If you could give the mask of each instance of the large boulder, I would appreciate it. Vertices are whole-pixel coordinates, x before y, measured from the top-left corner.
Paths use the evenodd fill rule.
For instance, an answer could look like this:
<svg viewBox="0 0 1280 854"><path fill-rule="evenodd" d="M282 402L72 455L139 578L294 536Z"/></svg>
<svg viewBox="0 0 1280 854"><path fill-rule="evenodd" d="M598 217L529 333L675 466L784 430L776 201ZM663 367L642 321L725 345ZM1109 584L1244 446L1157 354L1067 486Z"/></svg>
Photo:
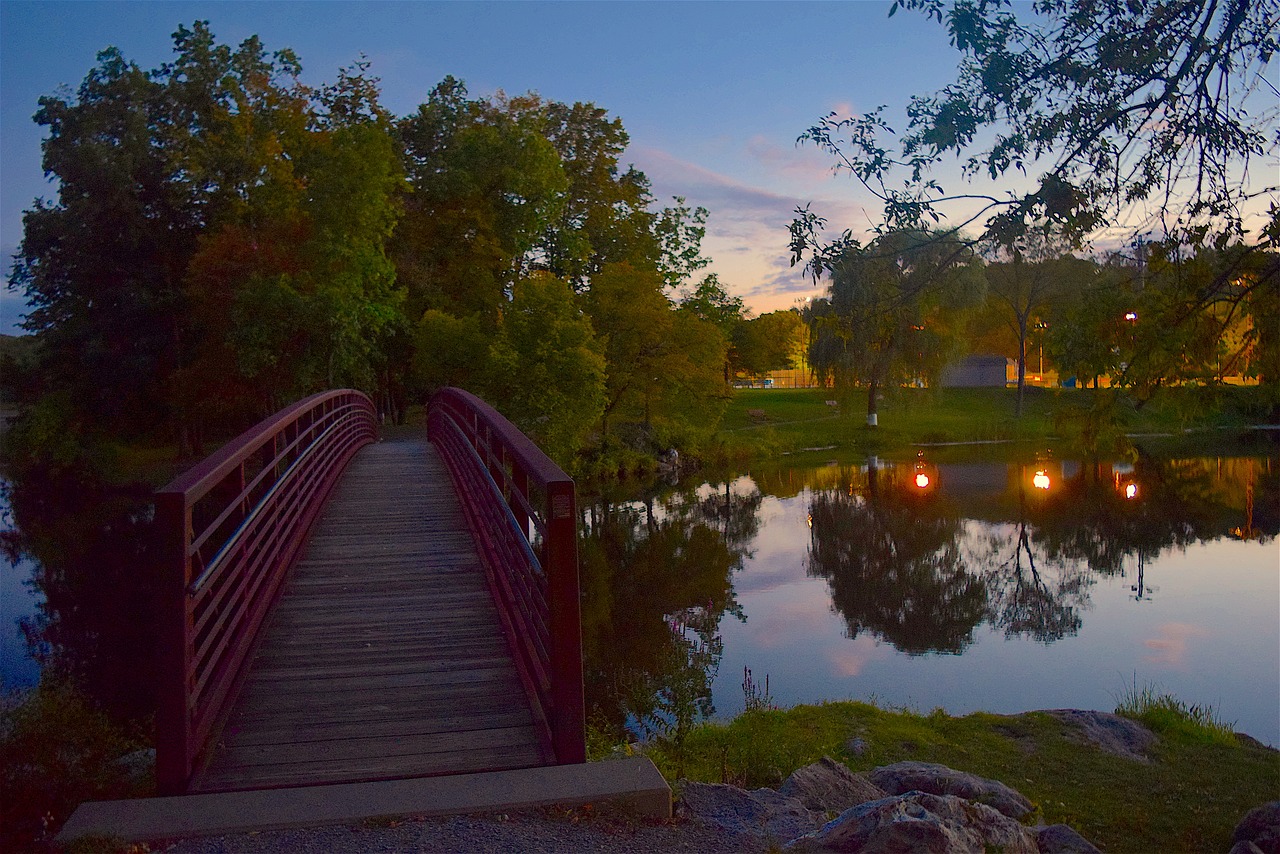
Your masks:
<svg viewBox="0 0 1280 854"><path fill-rule="evenodd" d="M808 833L821 826L826 819L826 813L809 810L797 799L767 788L747 791L728 785L682 781L680 793L681 807L686 815L706 823L734 833L751 834L783 842Z"/></svg>
<svg viewBox="0 0 1280 854"><path fill-rule="evenodd" d="M804 850L819 849L867 854L897 854L908 851L914 854L976 854L996 850L1009 854L1040 854L1036 840L1029 829L992 808L954 796L914 792L856 805L819 830L793 841L789 847Z"/></svg>
<svg viewBox="0 0 1280 854"><path fill-rule="evenodd" d="M780 794L798 799L807 809L821 812L840 813L855 805L885 797L887 793L869 781L865 775L855 773L843 764L825 756L818 761L793 772L779 789Z"/></svg>
<svg viewBox="0 0 1280 854"><path fill-rule="evenodd" d="M1008 817L1019 819L1031 813L1034 808L1030 801L1018 792L1000 782L983 778L933 763L906 761L875 769L870 775L870 781L890 795L899 795L914 791L938 795L951 795L988 805Z"/></svg>
<svg viewBox="0 0 1280 854"><path fill-rule="evenodd" d="M1233 842L1237 844L1250 843L1264 854L1280 854L1280 801L1273 801L1255 808L1246 814L1234 829Z"/></svg>
<svg viewBox="0 0 1280 854"><path fill-rule="evenodd" d="M1031 829L1035 836L1040 854L1101 854L1100 850L1067 824L1056 824L1047 826L1038 826Z"/></svg>
<svg viewBox="0 0 1280 854"><path fill-rule="evenodd" d="M1157 736L1138 722L1110 713L1089 710L1059 709L1044 712L1061 721L1074 731L1078 739L1108 753L1144 763L1150 762L1148 751L1157 743Z"/></svg>

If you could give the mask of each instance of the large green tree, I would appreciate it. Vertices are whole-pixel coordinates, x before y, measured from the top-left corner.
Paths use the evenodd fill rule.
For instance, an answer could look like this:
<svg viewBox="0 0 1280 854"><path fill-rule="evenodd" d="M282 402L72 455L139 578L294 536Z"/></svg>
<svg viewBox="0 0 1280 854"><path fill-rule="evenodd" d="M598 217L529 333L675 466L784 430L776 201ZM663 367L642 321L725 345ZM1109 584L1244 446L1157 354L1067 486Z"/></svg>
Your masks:
<svg viewBox="0 0 1280 854"><path fill-rule="evenodd" d="M887 233L866 246L848 242L839 254L829 255L820 263L830 278L829 297L814 308L810 363L819 374L832 379L838 387L865 386L868 391L867 423L875 427L880 390L917 377L937 381L945 364L958 348L961 312L981 300L985 284L980 265L967 243L955 236L915 230Z"/></svg>
<svg viewBox="0 0 1280 854"><path fill-rule="evenodd" d="M206 427L225 432L290 397L339 382L374 388L380 334L397 316L399 298L382 248L395 217L399 166L377 98L377 84L359 65L319 91L300 84L300 63L289 50L269 54L255 36L234 47L218 43L205 21L174 33L175 59L147 73L109 48L75 94L43 98L35 120L50 130L44 145L44 169L60 183L56 203L39 201L28 213L12 280L34 307L26 325L40 340L43 422L55 415L75 435L102 433L118 438L177 436L184 448L195 450Z"/></svg>

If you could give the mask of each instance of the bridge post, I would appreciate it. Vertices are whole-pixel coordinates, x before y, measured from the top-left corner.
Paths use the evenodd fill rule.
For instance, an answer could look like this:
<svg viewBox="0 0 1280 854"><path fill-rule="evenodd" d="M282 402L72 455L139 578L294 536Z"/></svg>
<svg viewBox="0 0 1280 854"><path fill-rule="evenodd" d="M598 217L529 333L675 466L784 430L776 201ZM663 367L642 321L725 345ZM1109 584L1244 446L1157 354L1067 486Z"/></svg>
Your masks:
<svg viewBox="0 0 1280 854"><path fill-rule="evenodd" d="M548 587L551 658L552 703L554 711L551 722L553 747L558 764L575 764L585 762L585 708L583 676L579 573L577 554L577 523L575 486L572 480L547 484L545 568Z"/></svg>
<svg viewBox="0 0 1280 854"><path fill-rule="evenodd" d="M191 511L183 494L163 491L156 494L156 526L159 541L160 633L162 638L157 723L157 787L160 795L176 795L185 793L191 773L191 711L189 705L189 683L191 667L191 615L188 596L190 577L189 546L192 527Z"/></svg>

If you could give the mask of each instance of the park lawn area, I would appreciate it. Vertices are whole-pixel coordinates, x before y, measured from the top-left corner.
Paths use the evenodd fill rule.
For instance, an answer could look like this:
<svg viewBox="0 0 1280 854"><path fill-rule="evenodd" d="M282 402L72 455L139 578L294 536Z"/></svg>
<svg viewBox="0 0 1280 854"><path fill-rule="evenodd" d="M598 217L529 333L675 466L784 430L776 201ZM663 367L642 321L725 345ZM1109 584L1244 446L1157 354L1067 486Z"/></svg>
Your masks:
<svg viewBox="0 0 1280 854"><path fill-rule="evenodd" d="M877 428L866 427L866 390L840 394L837 407L826 404L838 396L833 389L738 389L722 420L721 431L727 442L767 456L801 453L806 449L820 449L829 454L904 453L917 446L957 443L996 442L1027 446L1079 447L1091 414L1105 404L1111 421L1101 439L1106 442L1122 434L1173 435L1191 429L1244 424L1222 400L1207 400L1200 389L1170 389L1143 407L1110 390L1027 388L1025 393L1022 417L1016 417L1016 389L1009 388L924 389L896 388L880 402Z"/></svg>
<svg viewBox="0 0 1280 854"><path fill-rule="evenodd" d="M1001 781L1028 797L1039 809L1034 821L1069 824L1107 852L1227 851L1235 824L1252 808L1275 798L1280 788L1280 755L1274 750L1236 738L1161 736L1148 763L1112 755L1079 741L1065 724L1046 714L1034 712L1011 716L977 713L955 718L939 710L924 715L910 710L887 710L862 702L834 702L782 710L756 708L728 722L696 725L680 744L660 739L644 749L672 783L682 779L731 784L746 788L778 787L790 772L828 755L858 772L904 760L933 762ZM861 756L854 749L854 739L862 739Z"/></svg>

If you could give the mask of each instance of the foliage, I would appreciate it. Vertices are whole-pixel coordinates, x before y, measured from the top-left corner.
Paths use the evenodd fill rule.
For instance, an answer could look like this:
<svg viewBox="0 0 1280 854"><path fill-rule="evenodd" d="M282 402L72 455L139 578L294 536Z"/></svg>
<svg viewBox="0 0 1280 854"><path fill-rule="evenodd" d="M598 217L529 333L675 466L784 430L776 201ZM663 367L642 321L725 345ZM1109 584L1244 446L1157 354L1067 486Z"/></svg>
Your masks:
<svg viewBox="0 0 1280 854"><path fill-rule="evenodd" d="M1137 721L1158 734L1177 743L1186 744L1196 743L1215 744L1233 747L1238 745L1232 724L1222 721L1211 705L1189 705L1168 693L1159 691L1155 686L1145 685L1139 688L1136 683L1117 698L1116 714Z"/></svg>
<svg viewBox="0 0 1280 854"><path fill-rule="evenodd" d="M830 273L829 297L816 303L811 310L813 333L808 360L818 374L844 388L857 384L868 387L868 422L877 414L878 391L922 376L935 382L956 348L960 311L978 302L983 292L982 274L968 246L953 234L937 235L926 232L896 232L884 235L865 247L846 241L810 263L815 275Z"/></svg>
<svg viewBox="0 0 1280 854"><path fill-rule="evenodd" d="M1202 235L1205 228L1240 236L1244 234L1247 205L1277 189L1259 185L1250 161L1269 156L1278 143L1275 110L1266 109L1265 74L1277 47L1275 2L1196 0L1184 3L1116 3L1097 0L1041 0L1021 9L1006 0L895 0L889 15L902 8L918 11L945 26L962 58L954 81L936 93L911 97L902 134L894 132L881 107L851 118L830 114L800 137L829 151L837 162L883 202L885 229L916 229L939 220L944 210L965 202L964 224L983 220L983 233L1005 244L1038 226L1083 235L1136 209L1139 232L1156 226L1179 237ZM1042 170L1029 185L1003 194L947 190L932 176L951 156L960 157L964 178L997 181Z"/></svg>
<svg viewBox="0 0 1280 854"><path fill-rule="evenodd" d="M793 367L798 347L802 345L808 330L799 312L780 309L742 322L734 328L732 338L733 345L731 361L732 368L752 376L760 376L769 372Z"/></svg>
<svg viewBox="0 0 1280 854"><path fill-rule="evenodd" d="M66 391L85 428L118 438L178 439L187 451L196 451L206 430L223 434L303 393L342 383L374 388L378 341L399 316L399 297L382 247L396 218L400 170L374 80L363 63L340 73L338 82L316 91L299 82L300 63L287 49L269 55L255 36L233 48L217 43L206 21L174 33L175 60L145 72L114 49L104 51L77 92L41 98L36 121L50 129L44 145L44 170L59 181L58 201L38 201L28 213L12 280L34 306L25 326L41 339L39 379L45 391Z"/></svg>
<svg viewBox="0 0 1280 854"><path fill-rule="evenodd" d="M591 325L567 283L548 274L537 274L516 284L514 296L503 316L501 334L492 344L489 353L490 375L485 385L488 398L498 402L504 413L545 452L565 465L585 443L588 432L597 424L604 406L605 363Z"/></svg>
<svg viewBox="0 0 1280 854"><path fill-rule="evenodd" d="M130 781L119 761L122 757L145 746L137 739L118 729L73 686L47 678L29 693L10 693L0 698L0 798L6 806L0 835L0 847L11 852L48 850L51 839L79 803L88 800L108 800L142 795L138 782Z"/></svg>
<svg viewBox="0 0 1280 854"><path fill-rule="evenodd" d="M677 312L663 292L663 281L658 272L628 264L611 264L593 278L586 305L597 337L603 341L607 368L602 433L608 439L610 419L643 420L645 431L651 430L655 414L690 429L714 426L728 396L719 367L724 363L727 344L716 326L687 312Z"/></svg>

